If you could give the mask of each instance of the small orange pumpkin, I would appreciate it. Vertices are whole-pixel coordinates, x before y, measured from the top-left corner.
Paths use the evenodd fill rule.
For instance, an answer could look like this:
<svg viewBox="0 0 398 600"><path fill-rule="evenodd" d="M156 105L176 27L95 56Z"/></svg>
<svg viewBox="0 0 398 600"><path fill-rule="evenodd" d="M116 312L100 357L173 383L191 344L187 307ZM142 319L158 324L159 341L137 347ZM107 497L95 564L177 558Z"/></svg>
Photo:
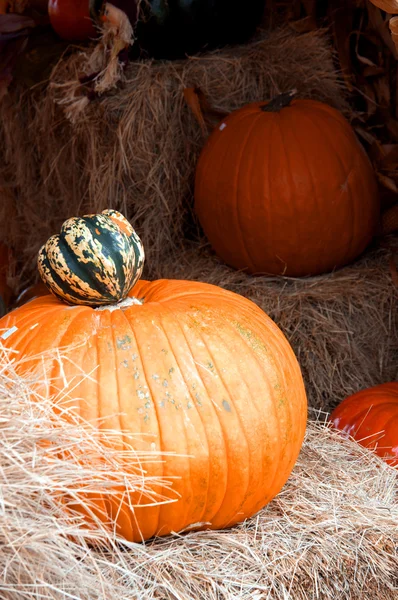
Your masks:
<svg viewBox="0 0 398 600"><path fill-rule="evenodd" d="M223 120L210 135L198 161L195 185L195 210L205 234L218 255L229 265L256 274L283 274L289 276L314 275L330 271L350 263L364 251L376 231L379 220L379 201L376 180L370 161L346 119L334 108L314 100L292 99L292 94L283 94L269 103L253 103L233 112Z"/></svg>
<svg viewBox="0 0 398 600"><path fill-rule="evenodd" d="M363 390L346 398L331 414L330 421L336 429L341 430L345 435L350 436L364 446L373 450L392 466L398 466L398 382L391 382Z"/></svg>
<svg viewBox="0 0 398 600"><path fill-rule="evenodd" d="M72 307L51 294L34 299L0 320L4 346L16 351L23 361L16 366L20 373L42 372L43 364L51 374L51 379L40 393L53 395L62 390L61 406L70 406L89 423L101 418L101 427L117 431L121 450L125 444L122 431L137 434L136 450L165 452L164 459L145 463L146 476L173 482L172 489L165 487L160 493L166 498L179 498L177 502L147 506L150 500L130 491L96 501L97 515L129 540L140 540L181 530L198 523L213 529L232 526L257 512L281 490L293 468L302 444L306 425L307 401L300 368L290 345L278 327L258 306L241 296L209 284L175 280L138 281L125 299L103 306L74 304L68 288L75 286L73 269L86 276L78 260L87 241L88 231L77 245L58 244L51 258L52 270L47 285L58 282L68 260L68 270L62 283L64 296ZM114 242L103 245L104 257L99 241L96 255L90 254L92 263L108 266L127 257ZM92 283L95 298L99 288L93 271ZM99 223L96 240L116 239L102 236ZM98 268L98 274L109 283L109 276ZM79 256L73 258L73 247ZM65 361L59 355L67 353ZM122 225L123 216L116 220Z"/></svg>

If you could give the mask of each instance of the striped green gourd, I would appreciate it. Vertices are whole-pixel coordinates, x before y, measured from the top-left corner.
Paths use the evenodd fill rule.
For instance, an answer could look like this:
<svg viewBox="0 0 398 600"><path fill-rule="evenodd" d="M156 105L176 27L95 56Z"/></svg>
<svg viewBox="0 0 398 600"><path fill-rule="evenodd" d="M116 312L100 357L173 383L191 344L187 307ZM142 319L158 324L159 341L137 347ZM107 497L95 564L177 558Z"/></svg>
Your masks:
<svg viewBox="0 0 398 600"><path fill-rule="evenodd" d="M129 222L117 211L107 209L100 214L88 215L69 219L62 224L60 234L51 236L38 253L38 267L42 280L51 292L66 303L93 306L105 305L118 302L126 298L130 290L141 276L145 258L143 246L140 239Z"/></svg>

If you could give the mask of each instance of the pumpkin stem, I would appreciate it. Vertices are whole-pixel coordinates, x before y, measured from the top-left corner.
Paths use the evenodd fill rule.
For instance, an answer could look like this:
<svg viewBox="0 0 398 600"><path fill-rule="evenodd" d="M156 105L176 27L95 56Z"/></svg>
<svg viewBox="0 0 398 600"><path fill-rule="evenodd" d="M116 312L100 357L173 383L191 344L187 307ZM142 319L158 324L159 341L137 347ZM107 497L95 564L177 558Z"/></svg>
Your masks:
<svg viewBox="0 0 398 600"><path fill-rule="evenodd" d="M104 305L96 307L94 310L99 311L103 311L107 310L111 312L115 310L128 308L134 305L143 305L144 301L132 296L130 296L114 304Z"/></svg>
<svg viewBox="0 0 398 600"><path fill-rule="evenodd" d="M293 98L297 94L297 89L293 89L288 92L280 94L271 100L268 104L261 106L261 110L265 112L279 112L283 108L289 106Z"/></svg>

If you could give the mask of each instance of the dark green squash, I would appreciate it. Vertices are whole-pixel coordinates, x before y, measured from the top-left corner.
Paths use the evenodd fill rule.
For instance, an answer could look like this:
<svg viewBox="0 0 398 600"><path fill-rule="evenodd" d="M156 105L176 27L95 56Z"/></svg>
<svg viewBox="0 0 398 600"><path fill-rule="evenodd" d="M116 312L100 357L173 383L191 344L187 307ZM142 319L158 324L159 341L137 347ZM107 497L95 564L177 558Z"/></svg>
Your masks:
<svg viewBox="0 0 398 600"><path fill-rule="evenodd" d="M141 50L156 58L176 59L188 55L194 54L202 50L220 47L230 44L243 43L253 34L260 22L264 10L265 0L151 0L146 4L142 3L144 15L138 22L136 28L136 37Z"/></svg>
<svg viewBox="0 0 398 600"><path fill-rule="evenodd" d="M266 0L141 0L138 12L136 0L112 0L111 4L124 11L134 28L135 40L130 52L132 58L149 56L160 59L175 59L194 54L202 50L220 47L230 44L244 43L254 33L261 20ZM52 25L61 37L71 41L89 39L95 36L93 22L99 27L102 23L101 16L105 8L105 0L49 0L49 12Z"/></svg>
<svg viewBox="0 0 398 600"><path fill-rule="evenodd" d="M52 236L40 249L38 257L38 266L40 274L45 284L52 293L66 303L93 306L105 305L123 300L142 274L145 256L141 241L128 221L119 212L112 210L105 210L100 214L68 219L62 226L59 235Z"/></svg>

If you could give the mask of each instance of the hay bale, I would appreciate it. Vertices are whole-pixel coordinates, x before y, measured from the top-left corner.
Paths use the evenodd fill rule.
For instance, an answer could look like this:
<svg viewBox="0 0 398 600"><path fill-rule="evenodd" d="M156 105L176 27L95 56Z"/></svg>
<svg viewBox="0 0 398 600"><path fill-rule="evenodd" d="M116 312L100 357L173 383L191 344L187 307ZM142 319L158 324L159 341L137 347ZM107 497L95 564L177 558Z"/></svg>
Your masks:
<svg viewBox="0 0 398 600"><path fill-rule="evenodd" d="M384 249L373 249L354 264L333 273L310 278L256 277L234 270L222 263L208 248L192 244L180 257L179 261L166 261L157 277L193 279L215 284L239 293L255 302L281 327L294 349L303 373L310 405L314 408L329 411L348 395L367 387L381 383L398 380L398 333L397 288L394 284L389 267L389 252Z"/></svg>
<svg viewBox="0 0 398 600"><path fill-rule="evenodd" d="M0 352L0 480L1 498L0 541L1 599L6 600L66 600L107 600L111 598L146 600L307 600L312 597L321 600L393 600L397 597L398 531L398 471L354 442L345 440L319 422L309 422L303 449L291 477L281 493L257 515L231 530L198 532L151 541L145 544L129 544L113 539L101 528L95 535L97 551L88 545L94 534L82 528L78 517L64 512L55 498L68 493L72 498L83 485L92 491L111 493L110 472L116 487L119 483L151 489L151 484L124 471L120 460L99 444L93 432L71 419L60 421L54 418L51 403L33 394L27 382L17 377L11 368L8 356ZM82 456L94 456L98 459L82 465ZM51 445L42 446L41 440L51 440ZM98 547L108 539L107 549ZM64 450L69 460L59 457Z"/></svg>
<svg viewBox="0 0 398 600"><path fill-rule="evenodd" d="M50 84L26 90L16 87L11 96L0 103L0 148L2 153L0 184L13 189L20 230L12 240L18 252L32 268L38 248L68 216L110 207L120 209L134 224L146 246L148 274L162 262L164 255L178 253L188 229L194 228L191 217L193 175L197 158L204 141L200 129L184 101L183 87L199 85L217 109L229 111L250 101L266 99L279 92L297 88L301 96L324 100L341 109L346 109L342 91L342 84L334 67L332 51L326 33L321 30L298 36L289 29L265 32L261 39L246 46L211 53L178 62L132 61L127 70L125 83L113 93L91 103L74 126L64 117L63 108L55 103L67 83L75 81L84 69L88 52L75 52L57 64L53 71ZM0 223L0 235L9 238L7 223Z"/></svg>
<svg viewBox="0 0 398 600"><path fill-rule="evenodd" d="M82 114L78 123L71 124L55 101L60 93L59 85L75 80L86 59L85 53L75 52L54 67L50 84L21 92L21 86L0 104L0 150L3 154L0 183L7 192L7 202L0 203L0 236L13 244L23 265L20 275L20 287L34 277L36 253L40 246L69 216L99 211L107 207L119 209L131 220L144 242L147 258L144 276L203 279L247 295L268 312L283 329L295 349L303 369L310 402L313 407L329 410L346 395L366 386L388 381L396 377L397 327L395 304L396 298L385 254L377 253L336 275L301 281L293 281L248 277L221 265L211 257L197 256L195 246L187 241L201 239L192 212L192 186L196 161L204 140L199 127L183 99L183 87L198 85L218 110L229 111L251 101L269 97L278 92L297 87L300 95L326 101L349 114L327 36L321 30L297 36L289 28L264 33L261 39L247 46L220 51L178 62L134 62L127 69L125 84L113 93L93 102ZM13 227L8 226L13 213Z"/></svg>

